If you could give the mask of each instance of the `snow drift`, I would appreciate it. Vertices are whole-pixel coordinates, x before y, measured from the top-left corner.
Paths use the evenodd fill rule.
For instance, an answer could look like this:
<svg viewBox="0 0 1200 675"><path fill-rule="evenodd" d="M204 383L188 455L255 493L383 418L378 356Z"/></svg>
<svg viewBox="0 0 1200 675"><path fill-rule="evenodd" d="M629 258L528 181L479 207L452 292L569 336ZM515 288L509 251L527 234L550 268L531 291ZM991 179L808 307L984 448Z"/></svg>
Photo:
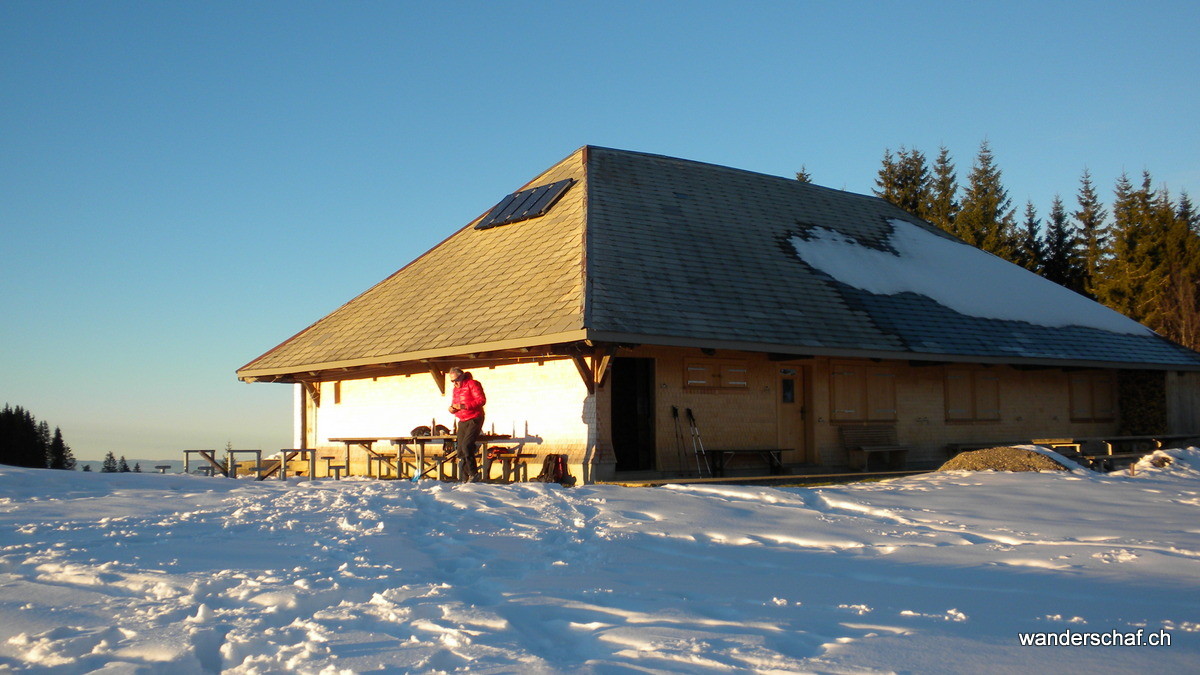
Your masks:
<svg viewBox="0 0 1200 675"><path fill-rule="evenodd" d="M1200 655L1200 449L1170 450L1171 464L1143 463L1135 476L1082 471L1043 473L946 472L877 483L817 489L699 485L646 489L592 486L567 489L545 484L458 485L360 480L265 483L175 475L91 474L0 467L0 669L61 673L473 672L482 673L983 672L1192 670ZM1021 647L1021 633L1138 632L1168 635L1169 647Z"/></svg>

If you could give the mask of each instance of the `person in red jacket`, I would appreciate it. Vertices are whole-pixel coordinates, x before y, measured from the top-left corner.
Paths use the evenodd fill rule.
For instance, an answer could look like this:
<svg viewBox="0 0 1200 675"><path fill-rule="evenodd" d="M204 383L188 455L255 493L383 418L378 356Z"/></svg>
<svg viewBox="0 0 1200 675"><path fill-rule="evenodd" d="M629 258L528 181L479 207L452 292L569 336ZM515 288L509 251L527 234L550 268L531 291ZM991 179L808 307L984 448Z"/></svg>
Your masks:
<svg viewBox="0 0 1200 675"><path fill-rule="evenodd" d="M486 398L482 385L468 372L464 372L461 368L453 367L448 372L453 383L452 402L448 410L457 417L457 451L460 479L465 482L476 482L481 479L475 460L476 443L483 426Z"/></svg>

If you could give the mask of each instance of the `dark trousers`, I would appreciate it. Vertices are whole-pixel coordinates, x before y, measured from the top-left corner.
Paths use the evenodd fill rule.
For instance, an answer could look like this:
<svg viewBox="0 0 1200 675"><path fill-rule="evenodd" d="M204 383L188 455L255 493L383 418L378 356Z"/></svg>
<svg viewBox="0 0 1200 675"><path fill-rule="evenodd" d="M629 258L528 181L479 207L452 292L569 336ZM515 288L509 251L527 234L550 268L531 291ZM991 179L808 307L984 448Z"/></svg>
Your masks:
<svg viewBox="0 0 1200 675"><path fill-rule="evenodd" d="M477 479L479 475L475 459L475 451L478 437L481 431L484 419L482 415L476 418L465 420L459 420L457 424L457 443L456 447L459 463L459 478L464 481Z"/></svg>

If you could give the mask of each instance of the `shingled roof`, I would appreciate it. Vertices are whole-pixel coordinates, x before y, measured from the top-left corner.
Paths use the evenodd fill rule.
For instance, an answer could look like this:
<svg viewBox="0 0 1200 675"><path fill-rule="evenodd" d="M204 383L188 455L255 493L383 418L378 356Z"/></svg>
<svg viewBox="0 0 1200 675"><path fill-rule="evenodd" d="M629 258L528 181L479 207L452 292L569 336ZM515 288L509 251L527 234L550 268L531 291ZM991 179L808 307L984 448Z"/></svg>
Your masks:
<svg viewBox="0 0 1200 675"><path fill-rule="evenodd" d="M1200 369L1200 355L1170 342L1117 313L963 243L882 200L747 171L655 155L587 146L572 154L404 268L238 371L240 379L288 379L297 374L583 341L691 346L803 355L829 355L1025 364ZM544 216L520 212L534 202Z"/></svg>

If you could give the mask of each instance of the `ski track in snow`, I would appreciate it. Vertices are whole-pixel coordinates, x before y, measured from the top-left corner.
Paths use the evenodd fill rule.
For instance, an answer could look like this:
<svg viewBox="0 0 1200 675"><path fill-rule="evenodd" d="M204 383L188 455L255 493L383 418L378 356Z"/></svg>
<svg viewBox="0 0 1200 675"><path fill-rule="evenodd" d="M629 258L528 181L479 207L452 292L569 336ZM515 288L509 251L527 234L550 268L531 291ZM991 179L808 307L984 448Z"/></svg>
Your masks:
<svg viewBox="0 0 1200 675"><path fill-rule="evenodd" d="M943 473L877 483L814 489L695 485L660 488L458 485L360 480L261 483L185 476L51 472L0 467L0 670L64 673L107 672L168 673L368 672L588 673L997 672L1064 667L1114 673L1151 664L1183 671L1200 656L1200 449L1171 451L1177 462L1163 470L1144 465L1138 475ZM1016 632L1065 630L1171 630L1170 648L1019 648Z"/></svg>

